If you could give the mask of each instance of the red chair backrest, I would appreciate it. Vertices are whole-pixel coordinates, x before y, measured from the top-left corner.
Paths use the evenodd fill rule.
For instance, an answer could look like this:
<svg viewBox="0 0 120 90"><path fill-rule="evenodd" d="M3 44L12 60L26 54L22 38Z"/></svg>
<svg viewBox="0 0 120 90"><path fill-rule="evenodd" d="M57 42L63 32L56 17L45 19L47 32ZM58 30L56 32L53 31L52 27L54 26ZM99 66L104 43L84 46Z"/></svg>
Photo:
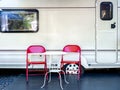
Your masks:
<svg viewBox="0 0 120 90"><path fill-rule="evenodd" d="M63 49L64 52L80 52L81 50L81 48L77 45L66 45Z"/></svg>
<svg viewBox="0 0 120 90"><path fill-rule="evenodd" d="M46 50L43 46L39 45L32 45L27 48L27 53L42 53L46 52Z"/></svg>

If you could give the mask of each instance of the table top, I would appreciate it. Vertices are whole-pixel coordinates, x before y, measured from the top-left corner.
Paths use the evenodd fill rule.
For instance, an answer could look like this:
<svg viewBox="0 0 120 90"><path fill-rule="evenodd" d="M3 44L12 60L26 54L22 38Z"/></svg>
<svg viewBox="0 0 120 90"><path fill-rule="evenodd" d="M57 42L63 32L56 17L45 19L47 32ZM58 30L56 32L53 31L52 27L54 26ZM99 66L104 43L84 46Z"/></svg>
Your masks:
<svg viewBox="0 0 120 90"><path fill-rule="evenodd" d="M43 53L29 53L29 55L62 55L67 54L67 52L59 51L47 51Z"/></svg>

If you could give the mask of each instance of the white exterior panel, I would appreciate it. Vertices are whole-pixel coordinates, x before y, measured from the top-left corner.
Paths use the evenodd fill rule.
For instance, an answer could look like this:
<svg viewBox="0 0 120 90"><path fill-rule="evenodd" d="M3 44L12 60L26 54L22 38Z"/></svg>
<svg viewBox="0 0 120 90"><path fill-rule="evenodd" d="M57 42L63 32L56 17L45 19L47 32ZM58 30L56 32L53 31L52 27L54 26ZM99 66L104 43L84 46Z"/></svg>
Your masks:
<svg viewBox="0 0 120 90"><path fill-rule="evenodd" d="M67 44L76 44L80 45L82 49L95 49L95 14L95 10L93 7L92 9L86 8L82 8L78 9L39 9L39 14L40 12L39 19L39 31L36 33L0 33L0 40L1 44L0 45L0 49L7 50L21 49L24 50L30 45L35 44L40 44L44 46L48 49L53 49L51 50L57 49L61 49Z"/></svg>
<svg viewBox="0 0 120 90"><path fill-rule="evenodd" d="M7 0L0 0L0 7L13 7L11 8L16 7L34 7L32 8L37 7L95 7L95 0L11 0L13 1Z"/></svg>
<svg viewBox="0 0 120 90"><path fill-rule="evenodd" d="M117 3L116 5L117 1L113 4L117 9L118 12L113 12L116 13L113 20L107 22L108 23L100 21L100 14L99 16L100 9L97 8L98 3L96 3L97 0L11 0L13 1L7 0L0 0L0 10L5 9L37 9L39 12L39 28L38 32L32 33L0 33L0 68L25 68L26 62L26 50L28 46L36 44L41 45L42 45L48 50L62 50L65 45L70 44L77 44L81 47L82 51L82 65L86 68L116 68L120 67L120 32L119 30L120 26L120 8L119 10L120 4L120 0L118 0L118 5ZM116 31L111 30L110 26L115 22L114 20L116 20L116 26L117 24ZM107 2L114 1L116 0L98 0L99 1Z"/></svg>

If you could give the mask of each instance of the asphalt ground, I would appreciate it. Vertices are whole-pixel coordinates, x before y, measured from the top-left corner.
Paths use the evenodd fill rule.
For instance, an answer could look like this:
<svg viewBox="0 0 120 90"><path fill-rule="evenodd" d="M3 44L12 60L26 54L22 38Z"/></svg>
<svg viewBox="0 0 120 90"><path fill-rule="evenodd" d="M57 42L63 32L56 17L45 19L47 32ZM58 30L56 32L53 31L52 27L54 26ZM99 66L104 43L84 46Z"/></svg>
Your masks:
<svg viewBox="0 0 120 90"><path fill-rule="evenodd" d="M69 80L69 84L66 84L63 80L63 90L120 90L120 70L118 69L95 69L93 70L86 70L84 74L81 76L80 80L77 80L77 76L75 75L66 75L67 79L68 82ZM41 89L42 84L43 86L43 81L44 75L36 76L31 76L29 77L29 81L30 82L26 83L25 70L20 70L14 69L16 70L11 69L7 70L5 69L1 69L0 72L0 90L61 90L59 83L59 79L57 74L53 74L52 77L52 79L50 83L47 82L44 88Z"/></svg>

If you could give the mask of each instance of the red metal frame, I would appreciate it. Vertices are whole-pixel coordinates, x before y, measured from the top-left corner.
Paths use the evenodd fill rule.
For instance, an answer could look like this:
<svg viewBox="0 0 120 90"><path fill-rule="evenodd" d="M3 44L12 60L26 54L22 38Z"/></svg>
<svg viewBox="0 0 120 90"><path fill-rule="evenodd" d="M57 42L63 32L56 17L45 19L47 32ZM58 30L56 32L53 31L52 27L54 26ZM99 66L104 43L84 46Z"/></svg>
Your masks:
<svg viewBox="0 0 120 90"><path fill-rule="evenodd" d="M32 45L28 47L26 53L26 79L27 83L28 81L29 72L32 70L29 70L28 66L32 64L32 65L35 64L43 64L44 65L44 69L46 73L47 72L47 68L46 55L45 56L45 60L41 61L29 61L28 58L28 54L31 53L42 53L46 52L46 50L43 46L39 45ZM32 71L34 71L33 69Z"/></svg>
<svg viewBox="0 0 120 90"><path fill-rule="evenodd" d="M81 48L77 45L66 45L63 49L64 52L75 52L79 53L79 60L72 61L70 60L64 60L63 55L62 58L61 62L61 66L62 68L64 64L77 64L79 68L78 71L79 69L78 74L78 80L79 80L81 72Z"/></svg>

